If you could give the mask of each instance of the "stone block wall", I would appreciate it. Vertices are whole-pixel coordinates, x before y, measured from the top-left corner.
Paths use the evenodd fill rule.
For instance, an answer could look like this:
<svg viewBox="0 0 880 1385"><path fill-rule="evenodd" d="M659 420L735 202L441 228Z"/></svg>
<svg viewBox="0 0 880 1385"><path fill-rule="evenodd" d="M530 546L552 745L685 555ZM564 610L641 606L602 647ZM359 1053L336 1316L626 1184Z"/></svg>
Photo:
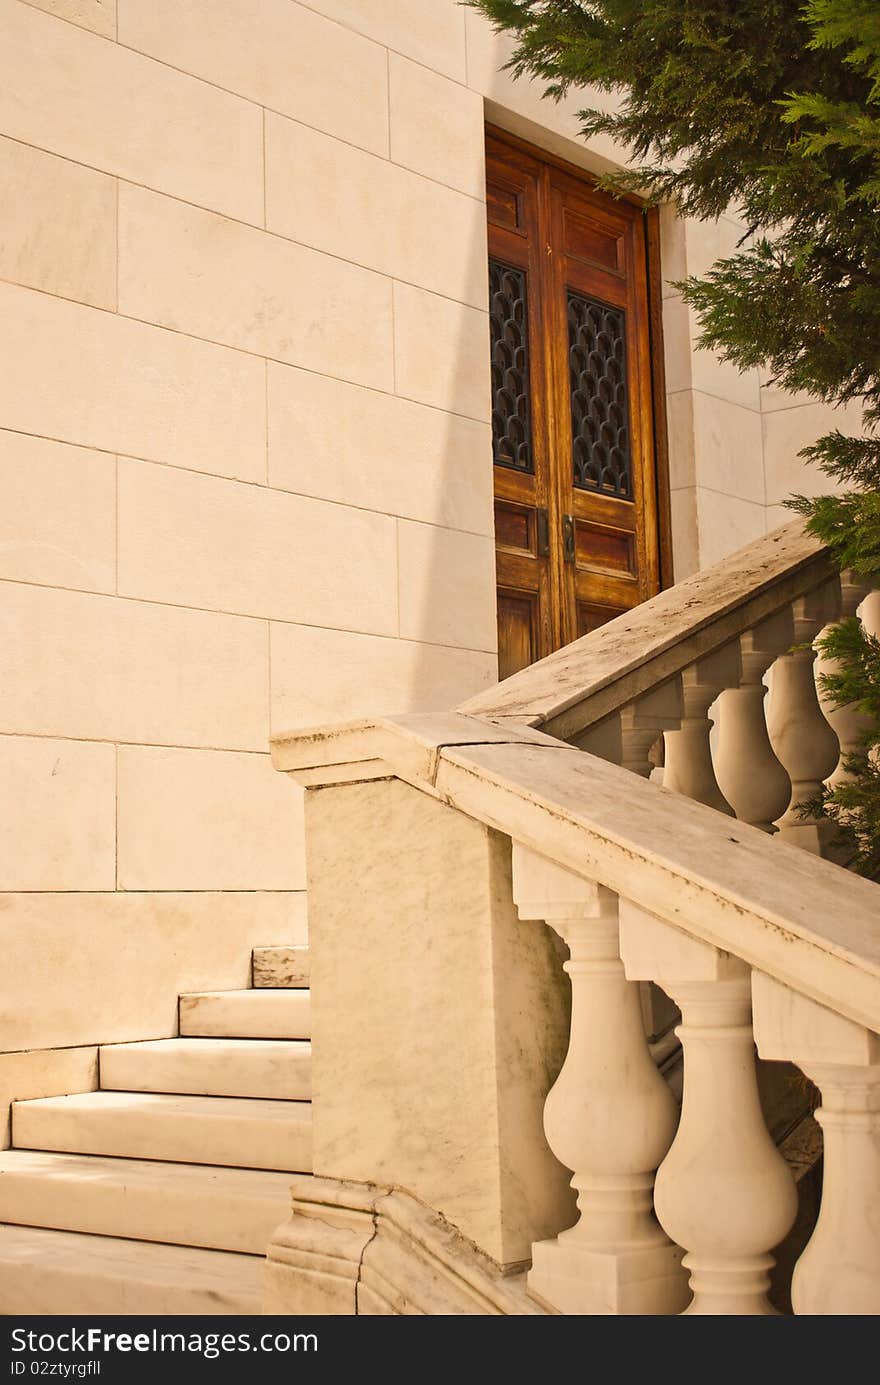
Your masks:
<svg viewBox="0 0 880 1385"><path fill-rule="evenodd" d="M483 131L487 118L593 171L609 167L616 151L577 142L576 100L557 107L499 71L506 48L476 15L449 0L0 0L0 296L5 360L0 376L0 930L6 978L0 990L0 1052L54 1049L173 1033L177 989L245 985L251 945L305 939L301 806L294 788L269 768L269 731L376 712L445 709L495 680L494 569L488 373ZM674 294L665 305L678 575L762 531L790 477L792 447L815 421L803 406L761 404L773 394L697 358ZM674 278L693 232L666 218L663 271ZM52 1061L24 1065L51 1087ZM77 1065L57 1060L61 1090Z"/></svg>
<svg viewBox="0 0 880 1385"><path fill-rule="evenodd" d="M251 945L305 940L304 867L298 792L269 767L269 730L382 710L447 708L496 678L481 95L465 84L465 15L456 4L299 4L292 0L2 0L0 7L0 295L5 347L0 383L0 782L0 923L7 981L0 996L0 1051L53 1049L174 1032L178 989L246 985ZM59 1083L70 1081L71 1064L58 1058Z"/></svg>

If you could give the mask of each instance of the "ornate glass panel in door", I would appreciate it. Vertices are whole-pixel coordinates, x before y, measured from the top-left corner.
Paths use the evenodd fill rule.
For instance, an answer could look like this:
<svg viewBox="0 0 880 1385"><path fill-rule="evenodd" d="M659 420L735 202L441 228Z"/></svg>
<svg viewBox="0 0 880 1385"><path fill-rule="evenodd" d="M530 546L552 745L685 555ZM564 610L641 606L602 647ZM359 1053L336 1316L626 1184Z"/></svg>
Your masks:
<svg viewBox="0 0 880 1385"><path fill-rule="evenodd" d="M573 468L573 485L580 489L632 499L632 486L624 313L569 290L567 296Z"/></svg>
<svg viewBox="0 0 880 1385"><path fill-rule="evenodd" d="M489 257L489 279L493 454L495 464L526 472L534 472L532 441L526 272Z"/></svg>

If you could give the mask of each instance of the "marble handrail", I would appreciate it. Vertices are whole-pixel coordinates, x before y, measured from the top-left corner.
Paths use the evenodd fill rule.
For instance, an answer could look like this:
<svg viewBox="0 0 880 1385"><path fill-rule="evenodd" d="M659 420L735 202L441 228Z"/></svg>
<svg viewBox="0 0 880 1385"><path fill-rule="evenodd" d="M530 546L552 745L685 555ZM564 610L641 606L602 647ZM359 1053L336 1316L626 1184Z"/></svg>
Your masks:
<svg viewBox="0 0 880 1385"><path fill-rule="evenodd" d="M869 585L852 573L836 574L828 553L793 523L446 714L391 716L274 737L272 764L305 788L334 791L307 795L306 822L314 844L316 967L323 949L326 986L316 988L316 1016L324 1012L324 1076L316 1100L342 1082L340 1121L325 1117L323 1158L338 1172L399 1182L445 1213L500 1262L519 1264L526 1225L531 1249L528 1292L550 1311L574 1314L770 1314L773 1253L796 1221L798 1199L790 1172L764 1121L754 1055L798 1064L822 1094L816 1118L827 1135L822 1211L791 1279L795 1313L876 1313L880 1304L880 1244L873 1233L880 1168L880 935L876 886L825 861L828 825L801 810L859 735L860 723L839 710L833 730L817 697L812 641L837 620L869 608ZM519 1141L508 1138L473 1160L474 1107L462 1131L448 1117L445 1088L417 1123L418 1158L387 1136L401 1105L418 1106L425 1071L443 1063L452 1034L427 1047L421 1020L406 1009L396 1030L380 1015L380 1053L368 1060L349 1044L342 1060L334 988L349 952L337 947L340 925L380 944L384 985L401 947L410 960L387 994L405 993L422 963L432 976L442 947L449 981L467 989L475 967L492 1089L516 1106ZM571 1007L567 1051L560 1070L546 1046L560 1024L557 1008L529 1010L537 992L564 1005L546 967L547 929L566 945ZM341 1154L361 1090L381 1093L387 1122L350 1165ZM659 1069L675 1014L684 1055L681 1115ZM360 1012L359 1034L374 1025L355 960L342 1008ZM475 1219L472 1180L481 1168L505 1194L476 1200L491 1211ZM571 1171L579 1214L573 1226L553 1177L560 1167ZM536 1142L535 1074L558 1077L542 1095L544 1144ZM341 841L358 843L356 897L335 897L353 873ZM507 931L511 903L520 922L547 925L529 941ZM502 973L517 1012L497 1011L493 1000ZM479 864L450 879L452 846L456 860L477 849ZM467 1170L467 1188L449 1191L448 1168L457 1162ZM380 845L362 841L365 818L388 829ZM662 787L652 776L660 736L666 749ZM509 1089L501 1080L515 1050L518 1078ZM424 1056L414 1069L397 1058L401 1047Z"/></svg>
<svg viewBox="0 0 880 1385"><path fill-rule="evenodd" d="M616 765L525 727L504 726L462 715L434 716L426 713L274 737L272 748L274 766L308 787L376 778L400 778L576 874L611 890L692 937L728 952L807 998L870 1030L880 1031L880 923L875 885L700 803L666 791Z"/></svg>
<svg viewBox="0 0 880 1385"><path fill-rule="evenodd" d="M816 1117L827 1137L820 1218L791 1278L791 1302L796 1314L876 1314L880 1305L880 1248L875 1233L880 1157L880 921L876 885L743 821L511 719L500 722L459 714L388 717L274 738L274 766L310 790L316 849L310 867L319 890L316 959L328 948L323 989L323 1078L316 1101L348 1076L322 1156L337 1175L353 1176L339 1151L357 1148L356 1177L407 1186L502 1263L522 1257L504 1248L521 1233L522 1179L532 1192L530 1294L550 1311L568 1314L773 1314L769 1290L775 1251L795 1221L798 1202L792 1176L763 1119L754 1056L797 1063L821 1091ZM483 1043L492 1083L517 1107L516 1129L532 1137L499 1145L502 1169L517 1165L516 1193L475 1227L471 1123L458 1130L463 1094L441 1086L416 1121L417 1159L402 1147L398 1113L425 1097L425 1074L446 1050L446 1000L437 1014L439 1048L411 1006L395 1029L381 1009L379 1065L349 1044L340 1060L339 1004L332 995L352 943L363 932L380 950L386 1001L412 987L420 959L432 975L442 942L450 988L455 968L491 967L479 1004L492 1021ZM567 945L571 1003L568 1049L560 1071L543 1046L558 1021L528 1007L535 978L548 996L546 963L517 939L512 972L502 920L511 900L521 922L542 921ZM680 1008L679 1036L685 1052L681 1117L656 1065L642 1003L649 982ZM363 1004L363 951L356 950L344 1000L347 1032L370 1033L371 1013ZM572 1176L579 1218L542 1200L549 1150ZM362 1091L382 1098L393 1137L372 1116L365 1152L352 1106ZM559 1075L543 1096L544 1158L534 1142L536 1092L524 1078L555 1070ZM526 987L514 1008L526 1030L495 1010L498 965L505 977L502 994ZM449 888L473 830L486 851ZM466 1169L467 1193L448 1187L449 1167ZM512 1088L503 1086L512 1044L519 1056ZM401 1042L421 1055L416 1065L398 1058ZM345 841L360 842L360 856L350 865Z"/></svg>
<svg viewBox="0 0 880 1385"><path fill-rule="evenodd" d="M471 746L442 751L434 786L445 800L584 877L600 883L691 936L720 948L813 1000L873 1030L880 1031L880 922L875 885L742 823L734 823L704 805L669 794L598 758L521 746Z"/></svg>
<svg viewBox="0 0 880 1385"><path fill-rule="evenodd" d="M463 703L458 711L491 719L508 719L546 731L561 740L571 741L589 726L618 711L793 604L800 597L815 590L835 574L827 549L804 531L802 521L795 520L733 554L711 568L691 576L630 611Z"/></svg>

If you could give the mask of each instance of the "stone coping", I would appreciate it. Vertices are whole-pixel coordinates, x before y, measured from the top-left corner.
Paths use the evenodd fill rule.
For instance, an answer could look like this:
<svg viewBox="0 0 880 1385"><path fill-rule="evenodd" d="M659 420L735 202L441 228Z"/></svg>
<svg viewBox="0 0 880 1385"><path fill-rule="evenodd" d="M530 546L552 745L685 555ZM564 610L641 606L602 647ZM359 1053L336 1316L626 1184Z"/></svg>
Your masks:
<svg viewBox="0 0 880 1385"><path fill-rule="evenodd" d="M836 574L826 547L807 533L799 518L741 549L707 570L701 571L462 704L457 711L488 718L512 718L566 740L726 644Z"/></svg>
<svg viewBox="0 0 880 1385"><path fill-rule="evenodd" d="M273 763L298 781L313 787L366 778L400 778L573 871L610 888L665 921L723 949L857 1023L880 1033L880 897L877 886L809 853L643 779L629 771L528 728L453 714L390 718L274 738Z"/></svg>

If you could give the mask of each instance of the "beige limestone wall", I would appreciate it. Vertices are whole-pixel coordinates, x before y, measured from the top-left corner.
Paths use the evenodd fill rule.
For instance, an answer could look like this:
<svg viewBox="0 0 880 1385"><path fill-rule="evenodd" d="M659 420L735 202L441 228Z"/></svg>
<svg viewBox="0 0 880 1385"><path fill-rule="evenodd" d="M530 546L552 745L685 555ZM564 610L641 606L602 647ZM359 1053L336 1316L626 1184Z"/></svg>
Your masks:
<svg viewBox="0 0 880 1385"><path fill-rule="evenodd" d="M676 221L667 214L664 241L667 250L663 304L667 373L670 464L676 573L679 578L706 566L792 518L782 502L794 493L821 494L833 488L829 479L797 454L830 428L858 432L861 414L857 408L836 409L778 388L766 371L739 372L695 345L699 333L694 315L668 280L704 274L715 260L735 254L747 228L732 216L711 224Z"/></svg>
<svg viewBox="0 0 880 1385"><path fill-rule="evenodd" d="M90 1043L174 1033L178 989L246 985L252 945L306 940L301 804L296 790L269 768L269 729L383 710L447 708L496 678L481 97L465 84L465 14L456 4L301 4L288 0L0 0L0 299L5 347L0 386L0 783L0 939L6 963L0 993L0 1052L35 1051L3 1068L3 1087L66 1090L90 1073Z"/></svg>
<svg viewBox="0 0 880 1385"><path fill-rule="evenodd" d="M244 984L251 945L305 938L301 802L267 762L269 730L376 712L449 707L496 678L482 127L487 117L593 170L609 166L615 149L578 143L573 102L556 107L500 71L506 47L475 14L444 0L0 0L0 304L5 352L0 379L0 772L0 939L6 964L0 1007L11 1016L0 1049L45 1049L172 1032L177 988ZM696 360L674 294L666 302L678 572L718 556L733 533L749 538L775 505L802 412L761 406L757 388ZM683 230L670 221L663 236L666 274L679 273ZM734 436L747 455L744 475L719 482Z"/></svg>

